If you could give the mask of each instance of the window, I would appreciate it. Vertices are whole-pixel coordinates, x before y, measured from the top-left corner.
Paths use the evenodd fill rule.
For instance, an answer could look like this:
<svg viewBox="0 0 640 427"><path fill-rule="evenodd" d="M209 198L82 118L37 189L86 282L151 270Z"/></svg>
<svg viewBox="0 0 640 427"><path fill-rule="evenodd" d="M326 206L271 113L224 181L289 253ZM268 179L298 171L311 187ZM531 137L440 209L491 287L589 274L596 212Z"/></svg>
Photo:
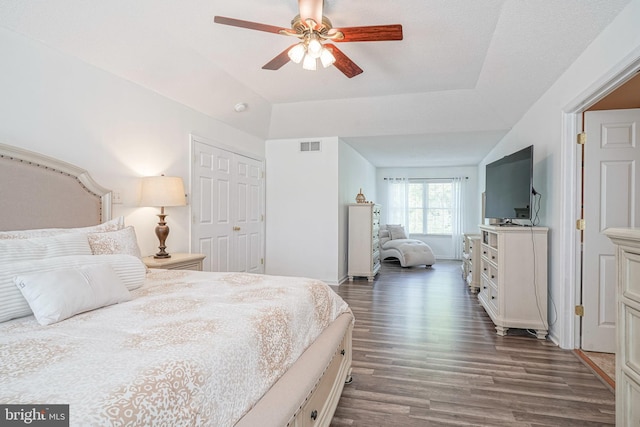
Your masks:
<svg viewBox="0 0 640 427"><path fill-rule="evenodd" d="M409 232L413 234L452 234L452 216L453 187L452 182L417 181L410 181L409 186L408 210L409 216Z"/></svg>
<svg viewBox="0 0 640 427"><path fill-rule="evenodd" d="M438 178L384 177L387 184L387 210L383 209L383 216L387 224L403 224L407 232L423 240L417 235L428 236L447 236L451 238L453 258L458 259L462 256L462 237L464 210L464 184L468 177Z"/></svg>

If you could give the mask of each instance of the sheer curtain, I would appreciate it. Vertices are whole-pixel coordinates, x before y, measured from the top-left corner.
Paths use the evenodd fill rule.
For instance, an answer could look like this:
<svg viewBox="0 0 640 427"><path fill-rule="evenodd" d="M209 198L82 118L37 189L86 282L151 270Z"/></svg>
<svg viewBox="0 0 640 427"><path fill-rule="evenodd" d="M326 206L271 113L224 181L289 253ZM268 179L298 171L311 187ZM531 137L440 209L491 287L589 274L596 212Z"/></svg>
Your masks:
<svg viewBox="0 0 640 427"><path fill-rule="evenodd" d="M466 178L462 177L456 177L452 179L452 224L453 254L455 259L462 259L463 247L464 212L464 190Z"/></svg>
<svg viewBox="0 0 640 427"><path fill-rule="evenodd" d="M403 177L386 177L385 180L387 187L387 193L386 224L400 224L404 226L408 234L409 232L409 178ZM444 180L452 182L451 207L451 211L452 229L451 254L454 259L462 259L463 247L464 213L464 194L466 177L445 178ZM432 180L443 182L442 178ZM421 181L430 181L426 178Z"/></svg>
<svg viewBox="0 0 640 427"><path fill-rule="evenodd" d="M404 226L407 233L409 232L408 226L409 222L408 198L409 188L409 179L407 178L387 177L385 180L387 184L387 194L388 198L387 205L387 211L386 224L400 224Z"/></svg>

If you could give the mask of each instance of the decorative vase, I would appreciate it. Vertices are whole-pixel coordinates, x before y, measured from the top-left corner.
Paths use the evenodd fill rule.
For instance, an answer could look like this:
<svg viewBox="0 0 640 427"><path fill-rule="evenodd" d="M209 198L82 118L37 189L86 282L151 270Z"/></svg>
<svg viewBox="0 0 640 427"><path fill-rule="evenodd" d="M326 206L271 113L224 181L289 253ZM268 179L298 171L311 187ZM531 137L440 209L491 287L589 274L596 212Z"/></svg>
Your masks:
<svg viewBox="0 0 640 427"><path fill-rule="evenodd" d="M359 203L366 203L366 199L364 194L362 193L362 189L360 189L360 191L356 196L356 202Z"/></svg>

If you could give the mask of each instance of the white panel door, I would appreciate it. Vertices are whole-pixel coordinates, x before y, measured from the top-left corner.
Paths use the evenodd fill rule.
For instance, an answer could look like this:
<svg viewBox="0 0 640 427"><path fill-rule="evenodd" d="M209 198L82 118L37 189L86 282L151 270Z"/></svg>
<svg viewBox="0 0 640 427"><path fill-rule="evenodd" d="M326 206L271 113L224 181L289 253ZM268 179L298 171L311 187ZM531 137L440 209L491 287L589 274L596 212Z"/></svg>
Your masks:
<svg viewBox="0 0 640 427"><path fill-rule="evenodd" d="M239 271L263 273L263 185L262 162L195 140L193 151L192 192L192 250L206 255L203 267L205 271Z"/></svg>
<svg viewBox="0 0 640 427"><path fill-rule="evenodd" d="M236 171L236 180L237 206L234 227L234 231L236 246L235 251L236 271L259 273L263 272L263 259L262 250L263 246L262 229L263 222L262 205L262 162L240 155L236 155L235 163Z"/></svg>
<svg viewBox="0 0 640 427"><path fill-rule="evenodd" d="M587 142L585 146L583 202L586 227L583 236L582 293L584 312L582 320L582 333L581 346L583 350L614 353L615 347L617 306L616 301L616 268L614 246L602 232L609 227L632 227L640 225L640 200L637 196L637 192L640 187L640 177L637 169L640 162L640 140L637 133L640 122L640 109L595 111L585 113L585 129L587 136Z"/></svg>
<svg viewBox="0 0 640 427"><path fill-rule="evenodd" d="M194 166L192 182L192 212L193 216L192 233L192 250L206 255L203 266L205 271L232 271L232 246L233 235L231 211L231 206L235 205L232 188L232 153L196 141L194 145Z"/></svg>

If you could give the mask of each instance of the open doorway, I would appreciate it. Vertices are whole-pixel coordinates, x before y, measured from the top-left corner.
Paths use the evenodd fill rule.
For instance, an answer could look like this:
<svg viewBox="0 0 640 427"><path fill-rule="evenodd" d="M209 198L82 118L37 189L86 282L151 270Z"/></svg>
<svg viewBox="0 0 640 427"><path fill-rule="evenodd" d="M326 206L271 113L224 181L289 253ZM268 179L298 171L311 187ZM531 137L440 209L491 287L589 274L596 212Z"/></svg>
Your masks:
<svg viewBox="0 0 640 427"><path fill-rule="evenodd" d="M636 168L640 161L640 138L635 131L640 125L640 74L636 71L630 73L615 86L608 87L608 93L581 110L576 129L586 133L586 144L577 146L577 178L578 217L584 220L583 231L577 231L577 258L576 313L582 312L577 321L576 346L580 355L590 365L613 382L615 361L616 299L615 260L613 245L601 232L608 227L631 227L640 225L640 203L636 194L640 184L640 171Z"/></svg>

